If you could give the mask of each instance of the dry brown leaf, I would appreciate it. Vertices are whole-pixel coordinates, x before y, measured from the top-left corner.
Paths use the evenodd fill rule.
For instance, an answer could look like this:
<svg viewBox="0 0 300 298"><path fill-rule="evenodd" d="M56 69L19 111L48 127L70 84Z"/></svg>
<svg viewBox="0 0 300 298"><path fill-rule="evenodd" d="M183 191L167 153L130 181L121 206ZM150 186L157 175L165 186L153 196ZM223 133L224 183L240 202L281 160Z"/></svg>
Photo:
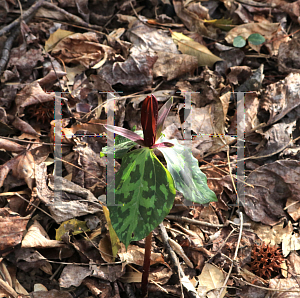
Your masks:
<svg viewBox="0 0 300 298"><path fill-rule="evenodd" d="M71 286L76 286L76 287L80 286L84 278L91 275L93 270L85 266L72 265L68 265L64 267L64 268L59 279L59 283L60 287L64 288L68 288Z"/></svg>
<svg viewBox="0 0 300 298"><path fill-rule="evenodd" d="M299 220L300 216L300 204L299 200L295 199L288 198L286 204L287 211L288 213L293 219L296 223Z"/></svg>
<svg viewBox="0 0 300 298"><path fill-rule="evenodd" d="M190 31L199 33L200 34L205 36L209 36L214 38L217 36L213 36L212 32L208 31L202 20L205 19L209 20L210 19L207 8L202 7L201 3L194 3L200 7L198 8L192 7L192 11L190 11L188 5L186 8L183 1L181 0L173 0L173 4L176 15L180 18L183 23ZM190 4L193 5L193 3Z"/></svg>
<svg viewBox="0 0 300 298"><path fill-rule="evenodd" d="M92 214L101 211L101 206L98 201L92 193L88 190L59 176L50 176L49 189L45 182L46 180L44 169L42 167L38 167L39 169L39 178L37 181L37 187L41 192L41 200L46 203L51 214L54 220L58 223L60 223L72 218L88 214ZM55 191L61 190L61 195L55 195ZM69 200L71 196L72 200Z"/></svg>
<svg viewBox="0 0 300 298"><path fill-rule="evenodd" d="M120 256L121 261L125 261L128 263L132 263L137 265L142 266L144 262L144 259L145 249L134 245L129 245L127 249L127 252L119 253L118 254L119 258ZM160 263L164 264L165 262L163 257L161 253L156 253L152 252L150 258L150 265L154 265L155 264Z"/></svg>
<svg viewBox="0 0 300 298"><path fill-rule="evenodd" d="M298 298L299 296L299 286L297 280L293 277L289 278L283 279L271 279L269 283L269 288L275 290L273 291L272 292L272 298ZM294 291L292 292L288 291L290 290Z"/></svg>
<svg viewBox="0 0 300 298"><path fill-rule="evenodd" d="M38 136L40 135L28 122L24 121L18 117L15 117L11 124L14 127L19 130L23 132L34 136Z"/></svg>
<svg viewBox="0 0 300 298"><path fill-rule="evenodd" d="M289 238L293 231L293 227L291 222L289 221L285 228L283 228L284 224L285 223L281 223L272 227L258 223L253 223L251 226L255 233L261 238L263 242L272 246L281 244L284 238Z"/></svg>
<svg viewBox="0 0 300 298"><path fill-rule="evenodd" d="M157 59L157 56L151 56L144 53L138 53L134 54L131 54L125 62L116 62L111 65L106 65L101 69L99 73L109 84L114 85L119 83L130 88L137 88L135 87L144 88L151 88L153 79L152 74L152 70L153 66Z"/></svg>
<svg viewBox="0 0 300 298"><path fill-rule="evenodd" d="M281 25L278 23L248 23L250 24L245 24L236 26L236 27L229 31L225 39L228 43L233 43L234 38L238 36L242 36L245 40L246 39L252 34L257 33L262 35L267 39L271 39L276 32L277 32L278 28Z"/></svg>
<svg viewBox="0 0 300 298"><path fill-rule="evenodd" d="M153 281L160 284L166 284L170 278L172 274L171 270L165 267L159 267L154 270L151 270L151 272L149 272L149 282ZM125 283L140 283L142 279L142 272L137 272L133 271L131 272L126 272L121 278L120 276L120 281L121 281Z"/></svg>
<svg viewBox="0 0 300 298"><path fill-rule="evenodd" d="M101 239L98 246L99 247L99 251L103 260L109 263L110 263L114 262L114 258L115 259L112 254L112 250L110 238L108 235L107 235L102 238Z"/></svg>
<svg viewBox="0 0 300 298"><path fill-rule="evenodd" d="M187 266L191 268L194 268L193 264L187 256L183 250L180 244L179 244L175 241L173 239L169 238L169 243L172 248L177 254L179 256L183 259Z"/></svg>
<svg viewBox="0 0 300 298"><path fill-rule="evenodd" d="M16 213L12 212L6 208L1 208L0 211L0 251L7 249L12 248L20 243L21 243L24 231L26 230L26 226L28 222L29 218L27 217L21 217Z"/></svg>
<svg viewBox="0 0 300 298"><path fill-rule="evenodd" d="M1 166L0 167L0 186L1 188L3 184L5 179L10 171L11 170L14 177L18 179L24 179L30 189L32 189L33 181L35 177L34 173L35 171L35 164L34 160L30 151L26 151L7 162Z"/></svg>
<svg viewBox="0 0 300 298"><path fill-rule="evenodd" d="M27 106L44 102L52 101L54 102L55 97L54 93L49 94L44 92L43 90L37 81L35 81L30 84L25 86L17 95L15 101L17 107L17 111L21 114L23 110L20 109L23 108Z"/></svg>
<svg viewBox="0 0 300 298"><path fill-rule="evenodd" d="M35 66L37 65L38 61L44 61L44 57L42 56L42 52L41 48L36 49L32 48L27 51L27 45L26 43L22 43L19 47L13 48L10 52L10 59L7 67L13 67L13 66L17 68L18 72L20 72L22 76L27 77L28 77L33 74L32 73Z"/></svg>
<svg viewBox="0 0 300 298"><path fill-rule="evenodd" d="M284 257L288 256L288 254L292 251L296 251L300 249L300 237L299 233L292 233L294 234L290 234L285 237L282 242L282 252Z"/></svg>
<svg viewBox="0 0 300 298"><path fill-rule="evenodd" d="M70 298L74 297L68 292L64 291L59 291L54 289L48 292L41 291L35 292L32 293L32 297L35 298L58 298L56 297L63 298Z"/></svg>
<svg viewBox="0 0 300 298"><path fill-rule="evenodd" d="M285 79L273 84L268 85L262 95L260 102L260 108L268 112L270 116L267 122L268 125L276 122L282 118L288 113L300 105L300 97L299 86L300 74L296 73L290 73Z"/></svg>
<svg viewBox="0 0 300 298"><path fill-rule="evenodd" d="M157 28L150 27L141 22L142 21L137 20L130 29L127 34L129 39L139 51L147 53L150 49L156 52L165 52L177 54L179 53L176 46L173 41L171 37L165 32L161 30L157 30Z"/></svg>
<svg viewBox="0 0 300 298"><path fill-rule="evenodd" d="M153 68L153 72L154 78L158 77L162 77L168 81L172 80L181 76L187 73L193 73L198 66L198 62L197 58L190 55L180 54L176 54L165 52L157 52L158 58Z"/></svg>
<svg viewBox="0 0 300 298"><path fill-rule="evenodd" d="M52 51L52 55L57 56L66 63L74 63L83 65L85 68L89 68L104 58L105 54L106 53L110 59L114 55L115 51L110 47L99 43L97 37L96 33L92 32L87 32L82 34L78 33L70 35L59 41Z"/></svg>
<svg viewBox="0 0 300 298"><path fill-rule="evenodd" d="M260 167L250 173L246 180L247 184L245 186L245 197L242 202L246 213L252 220L270 225L274 225L278 223L282 217L286 217L282 207L285 201L289 197L299 199L300 195L300 175L299 170L300 162L291 160L280 160ZM247 185L254 185L254 188Z"/></svg>
<svg viewBox="0 0 300 298"><path fill-rule="evenodd" d="M46 76L38 80L37 81L44 90L50 90L53 86L55 82L56 84L57 79L62 77L66 75L67 73L63 71L59 71L57 70L55 71L51 70Z"/></svg>

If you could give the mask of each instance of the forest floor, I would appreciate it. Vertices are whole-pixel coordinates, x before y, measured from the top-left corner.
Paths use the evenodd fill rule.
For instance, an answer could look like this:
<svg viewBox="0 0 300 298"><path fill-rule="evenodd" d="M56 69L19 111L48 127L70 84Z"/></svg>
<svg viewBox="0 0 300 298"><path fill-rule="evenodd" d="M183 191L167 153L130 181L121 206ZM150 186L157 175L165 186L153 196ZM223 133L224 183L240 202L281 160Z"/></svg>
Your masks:
<svg viewBox="0 0 300 298"><path fill-rule="evenodd" d="M193 187L186 182L182 191L176 191L174 205L161 224L153 230L148 291L150 297L210 297L273 298L300 297L300 255L299 226L300 206L300 1L269 0L262 2L247 0L196 1L184 0L147 0L143 1L109 0L74 0L43 1L3 0L0 4L0 223L0 297L102 297L141 297L141 283L145 251L145 239L134 239L126 249L113 232L112 225L119 231L115 223L136 224L135 232L127 231L130 239L160 212L159 205L150 206L138 221L127 220L106 206L107 168L112 165L111 175L123 170L121 158L116 158L114 166L109 162L107 150L120 146L108 144L109 136L104 126L108 123L134 131L142 131L141 110L145 98L153 93L160 109L172 96L173 101L162 131L164 137L186 147L196 162L197 171L206 175L208 188L215 193L217 200L202 205L203 188L197 188L199 196L193 200L186 195ZM160 151L154 150L162 164L166 163ZM182 175L186 177L193 172L190 168ZM145 177L151 174L149 168L145 167Z"/></svg>

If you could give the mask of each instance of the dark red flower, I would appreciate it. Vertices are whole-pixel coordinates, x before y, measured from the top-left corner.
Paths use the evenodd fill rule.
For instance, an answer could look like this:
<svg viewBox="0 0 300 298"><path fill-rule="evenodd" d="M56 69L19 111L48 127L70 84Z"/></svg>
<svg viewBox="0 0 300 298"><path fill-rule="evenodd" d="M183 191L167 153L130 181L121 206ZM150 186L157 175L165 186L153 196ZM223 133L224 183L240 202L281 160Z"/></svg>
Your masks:
<svg viewBox="0 0 300 298"><path fill-rule="evenodd" d="M154 95L150 95L152 96L147 96L142 105L141 114L141 122L143 130L144 138L142 138L137 134L129 130L123 128L110 125L104 125L106 129L110 131L125 137L135 142L144 147L154 148L157 147L170 147L174 146L173 144L166 142L156 144L156 142L159 138L162 130L163 124L169 112L173 102L173 98L172 97L166 102L162 108L158 111L158 104L157 100Z"/></svg>
<svg viewBox="0 0 300 298"><path fill-rule="evenodd" d="M147 96L143 103L141 111L141 122L143 130L145 146L150 147L151 147L155 144L156 140L156 129L157 125L158 109L158 104L157 100L154 95L150 95L152 96Z"/></svg>

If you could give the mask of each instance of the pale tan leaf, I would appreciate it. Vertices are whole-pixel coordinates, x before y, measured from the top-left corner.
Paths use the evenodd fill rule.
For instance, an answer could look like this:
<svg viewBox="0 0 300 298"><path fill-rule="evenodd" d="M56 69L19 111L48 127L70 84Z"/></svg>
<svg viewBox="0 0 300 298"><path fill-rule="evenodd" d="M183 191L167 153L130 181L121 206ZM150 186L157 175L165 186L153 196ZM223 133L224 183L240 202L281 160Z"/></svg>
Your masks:
<svg viewBox="0 0 300 298"><path fill-rule="evenodd" d="M43 227L35 220L33 225L29 228L22 242L21 246L24 248L33 248L31 247L39 248L60 247L64 246L62 245L64 244L60 241L54 240L50 240L49 237Z"/></svg>
<svg viewBox="0 0 300 298"><path fill-rule="evenodd" d="M222 296L218 296L218 291L213 291L211 290L216 289L222 287L225 279L224 273L219 269L216 267L212 265L207 263L204 267L199 277L199 286L206 287L207 291L209 291L209 293L207 293L207 297L212 298L216 297L220 297L221 298L225 296L226 292L227 291L223 291Z"/></svg>
<svg viewBox="0 0 300 298"><path fill-rule="evenodd" d="M59 29L52 33L49 38L45 43L45 50L48 52L53 49L56 44L61 40L66 37L72 34L74 34L74 32L64 30L60 29Z"/></svg>
<svg viewBox="0 0 300 298"><path fill-rule="evenodd" d="M189 54L187 55L195 56L198 60L198 66L207 66L212 67L216 61L222 61L222 59L213 54L208 48L181 33L176 32L172 32L172 36L173 40L178 46L180 51L184 54Z"/></svg>

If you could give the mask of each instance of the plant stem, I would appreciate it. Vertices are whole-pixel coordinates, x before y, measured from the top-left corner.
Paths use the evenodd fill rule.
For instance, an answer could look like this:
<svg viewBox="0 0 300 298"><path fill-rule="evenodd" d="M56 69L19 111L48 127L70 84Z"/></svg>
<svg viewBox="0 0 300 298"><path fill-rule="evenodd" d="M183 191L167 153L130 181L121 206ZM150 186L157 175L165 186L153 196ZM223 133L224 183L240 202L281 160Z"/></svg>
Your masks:
<svg viewBox="0 0 300 298"><path fill-rule="evenodd" d="M143 268L142 281L141 290L142 288L142 298L146 298L148 295L148 291L147 287L148 285L148 281L150 265L151 247L152 236L152 232L151 231L147 237L146 236L145 247L144 264Z"/></svg>

